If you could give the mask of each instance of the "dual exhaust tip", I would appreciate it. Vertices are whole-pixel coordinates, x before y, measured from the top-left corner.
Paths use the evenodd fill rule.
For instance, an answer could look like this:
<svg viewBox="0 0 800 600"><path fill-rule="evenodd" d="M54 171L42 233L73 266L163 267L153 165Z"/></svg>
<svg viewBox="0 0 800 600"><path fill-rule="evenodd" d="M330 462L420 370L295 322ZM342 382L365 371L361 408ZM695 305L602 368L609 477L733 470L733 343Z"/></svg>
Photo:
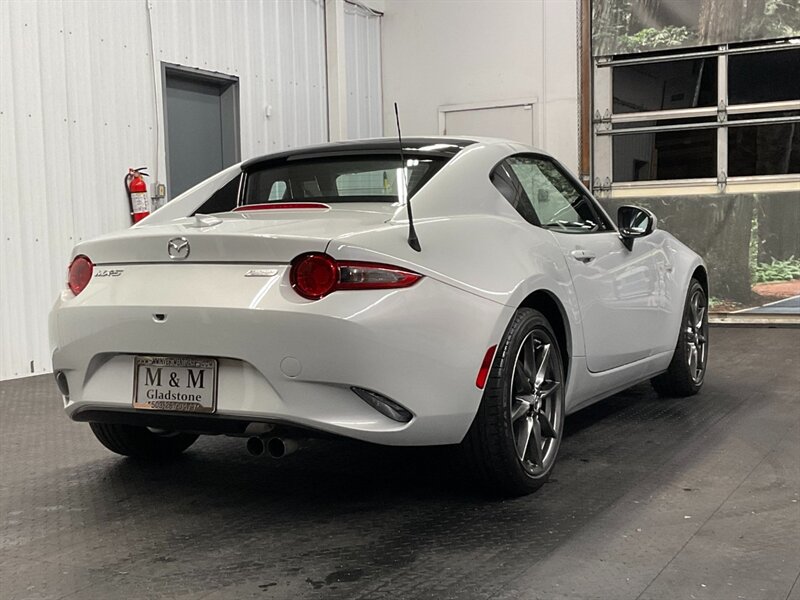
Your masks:
<svg viewBox="0 0 800 600"><path fill-rule="evenodd" d="M296 451L299 447L297 440L277 437L266 438L258 436L248 438L246 445L247 451L253 456L260 456L266 453L269 457L277 459L282 458Z"/></svg>

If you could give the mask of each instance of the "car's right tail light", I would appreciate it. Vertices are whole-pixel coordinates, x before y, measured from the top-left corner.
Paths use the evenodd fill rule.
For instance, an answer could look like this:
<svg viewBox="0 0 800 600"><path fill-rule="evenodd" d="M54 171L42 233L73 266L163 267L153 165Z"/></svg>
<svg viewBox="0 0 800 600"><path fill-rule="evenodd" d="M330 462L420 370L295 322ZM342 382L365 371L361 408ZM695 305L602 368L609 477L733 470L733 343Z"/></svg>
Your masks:
<svg viewBox="0 0 800 600"><path fill-rule="evenodd" d="M94 266L91 260L86 255L77 255L68 267L68 287L76 296L84 290L91 280Z"/></svg>
<svg viewBox="0 0 800 600"><path fill-rule="evenodd" d="M337 290L366 290L404 288L412 285L422 278L420 274L395 266L378 263L351 261L338 261L325 253L308 253L296 257L292 262L290 273L290 283L297 293L308 299L317 300Z"/></svg>

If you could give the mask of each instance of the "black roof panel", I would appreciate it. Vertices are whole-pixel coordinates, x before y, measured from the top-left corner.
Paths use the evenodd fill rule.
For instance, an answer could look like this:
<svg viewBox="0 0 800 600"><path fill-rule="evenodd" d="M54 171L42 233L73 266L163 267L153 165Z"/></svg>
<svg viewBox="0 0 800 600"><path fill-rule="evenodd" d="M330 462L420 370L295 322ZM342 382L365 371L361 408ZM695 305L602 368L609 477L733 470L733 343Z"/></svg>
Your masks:
<svg viewBox="0 0 800 600"><path fill-rule="evenodd" d="M289 161L299 159L307 159L324 156L340 156L379 153L386 151L393 153L398 152L398 144L395 138L376 138L374 139L343 141L304 147L256 157L243 162L242 168L246 170L264 163ZM421 152L451 158L464 148L477 142L468 139L435 137L414 137L403 139L403 151L415 154Z"/></svg>

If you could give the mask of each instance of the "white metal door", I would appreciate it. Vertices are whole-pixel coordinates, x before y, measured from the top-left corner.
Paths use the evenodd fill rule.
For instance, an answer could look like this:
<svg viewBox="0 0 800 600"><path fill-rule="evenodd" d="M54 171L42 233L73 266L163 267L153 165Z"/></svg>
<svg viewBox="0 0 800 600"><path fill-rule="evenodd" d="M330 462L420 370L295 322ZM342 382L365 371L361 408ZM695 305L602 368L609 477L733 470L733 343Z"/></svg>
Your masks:
<svg viewBox="0 0 800 600"><path fill-rule="evenodd" d="M606 371L650 356L659 345L668 316L662 301L664 291L657 275L656 254L661 255L647 238L636 239L631 251L624 247L616 232L612 232L578 235L553 232L566 257L581 309L588 367L591 372Z"/></svg>

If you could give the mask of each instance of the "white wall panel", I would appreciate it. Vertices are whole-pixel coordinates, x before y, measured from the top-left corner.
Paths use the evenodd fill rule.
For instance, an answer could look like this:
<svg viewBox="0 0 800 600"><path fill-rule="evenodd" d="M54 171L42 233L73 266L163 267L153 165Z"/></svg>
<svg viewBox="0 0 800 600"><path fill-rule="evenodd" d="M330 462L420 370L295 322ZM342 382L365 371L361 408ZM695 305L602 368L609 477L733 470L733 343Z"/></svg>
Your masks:
<svg viewBox="0 0 800 600"><path fill-rule="evenodd" d="M500 0L484 1L458 0L386 0L383 4L382 31L383 113L387 133L394 122L393 102L398 101L405 135L435 135L439 132L438 111L441 106L469 104L489 105L522 99L536 99L535 139L542 148L553 153L574 171L578 163L578 87L577 0Z"/></svg>
<svg viewBox="0 0 800 600"><path fill-rule="evenodd" d="M327 110L325 83L325 48L324 9L322 0L267 0L255 2L184 2L172 0L153 1L153 32L159 61L237 76L239 80L242 158L327 140Z"/></svg>
<svg viewBox="0 0 800 600"><path fill-rule="evenodd" d="M172 0L122 0L56 1L0 1L0 380L49 371L50 365L46 319L51 303L64 284L65 269L71 247L79 240L129 226L129 216L123 181L128 167L148 165L154 180L166 181L160 66L161 61L239 76L242 158L327 139L324 12L322 0L287 0L192 2ZM151 13L155 61L151 55L147 10Z"/></svg>
<svg viewBox="0 0 800 600"><path fill-rule="evenodd" d="M347 137L351 139L383 136L383 124L381 82L381 18L379 14L356 5L344 3L344 31L346 66L347 110Z"/></svg>

